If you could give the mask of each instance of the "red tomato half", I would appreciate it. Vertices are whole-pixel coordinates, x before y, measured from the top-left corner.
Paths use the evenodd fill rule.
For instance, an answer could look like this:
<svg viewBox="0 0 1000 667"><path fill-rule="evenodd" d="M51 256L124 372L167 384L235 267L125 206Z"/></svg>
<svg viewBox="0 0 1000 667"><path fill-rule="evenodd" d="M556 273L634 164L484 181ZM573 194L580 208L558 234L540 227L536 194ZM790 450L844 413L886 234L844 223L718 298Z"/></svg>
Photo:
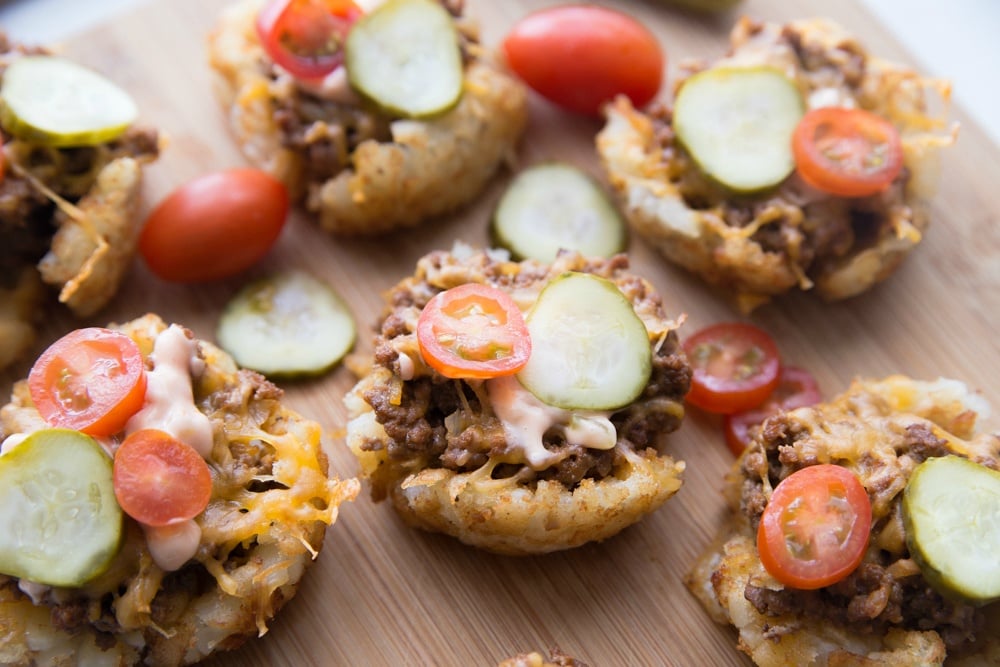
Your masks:
<svg viewBox="0 0 1000 667"><path fill-rule="evenodd" d="M527 363L531 350L530 337L521 311L506 292L484 284L470 283L455 287L435 295L424 308L418 321L417 336L420 351L427 364L446 377L455 378L489 378L515 374Z"/></svg>
<svg viewBox="0 0 1000 667"><path fill-rule="evenodd" d="M822 398L815 379L808 371L796 367L782 366L777 387L761 406L750 410L724 416L723 424L727 444L734 455L739 456L750 442L749 428L762 424L769 417L781 411L787 411L818 403Z"/></svg>
<svg viewBox="0 0 1000 667"><path fill-rule="evenodd" d="M502 44L503 53L511 69L532 89L559 106L579 114L598 115L603 105L620 93L629 97L635 106L643 106L654 98L661 86L665 57L657 39L648 29L626 14L604 7L585 5L564 5L540 10L526 16L513 26Z"/></svg>
<svg viewBox="0 0 1000 667"><path fill-rule="evenodd" d="M787 586L800 589L816 589L835 583L850 574L860 563L867 547L872 519L871 503L866 491L854 473L839 465L821 464L799 469L779 483L765 507L758 529L757 544L762 564L774 577Z"/></svg>
<svg viewBox="0 0 1000 667"><path fill-rule="evenodd" d="M121 431L128 419L142 407L146 391L146 376L141 352L133 340L123 333L97 327L76 330L59 339L42 353L29 372L28 385L32 400L42 417L52 426L72 429L96 436L107 436Z"/></svg>
<svg viewBox="0 0 1000 667"><path fill-rule="evenodd" d="M262 259L280 235L288 215L289 199L285 185L265 172L254 169L234 169L201 176L179 187L158 204L147 219L139 240L139 251L150 269L162 279L175 282L192 283L222 279L244 271Z"/></svg>
<svg viewBox="0 0 1000 667"><path fill-rule="evenodd" d="M822 107L807 112L800 121L793 135L793 151L798 172L803 179L812 186L838 196L857 197L873 195L887 188L899 174L903 165L903 152L899 134L894 125L887 120L869 111L834 107Z"/></svg>
<svg viewBox="0 0 1000 667"><path fill-rule="evenodd" d="M341 66L344 60L344 45L351 26L364 12L351 0L271 0L258 14L256 24L258 35L265 50L273 61L295 77L306 79L321 78Z"/></svg>
<svg viewBox="0 0 1000 667"><path fill-rule="evenodd" d="M716 324L696 332L684 341L683 348L693 369L691 389L686 399L692 405L713 413L729 414L748 410L762 404L777 386L779 378L780 358L774 341L766 332L753 325L733 322Z"/></svg>
<svg viewBox="0 0 1000 667"><path fill-rule="evenodd" d="M204 459L191 447L165 432L153 429L143 429L133 433L124 440L115 453L113 471L113 482L116 496L123 511L139 522L153 526L165 526L195 517L205 509L211 496L212 486L211 473Z"/></svg>

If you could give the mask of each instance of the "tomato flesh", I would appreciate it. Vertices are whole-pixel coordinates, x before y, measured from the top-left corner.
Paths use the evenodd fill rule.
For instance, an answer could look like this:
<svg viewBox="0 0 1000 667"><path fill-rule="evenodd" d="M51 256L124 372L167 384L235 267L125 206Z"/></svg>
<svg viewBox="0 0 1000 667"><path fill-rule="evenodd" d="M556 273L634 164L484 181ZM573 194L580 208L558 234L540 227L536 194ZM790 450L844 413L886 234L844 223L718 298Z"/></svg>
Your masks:
<svg viewBox="0 0 1000 667"><path fill-rule="evenodd" d="M489 378L514 374L526 365L531 351L530 337L521 311L506 292L484 284L468 283L437 294L425 306L418 321L417 332L418 345L426 363L446 378Z"/></svg>
<svg viewBox="0 0 1000 667"><path fill-rule="evenodd" d="M289 197L284 184L263 171L252 169L234 169L203 175L177 188L156 206L147 219L139 239L139 251L151 271L163 280L184 283L200 283L230 277L249 268L262 259L278 239L285 224L289 207Z"/></svg>
<svg viewBox="0 0 1000 667"><path fill-rule="evenodd" d="M503 54L509 66L528 86L555 104L575 113L598 116L604 104L620 94L629 97L635 106L643 106L655 97L662 83L665 57L657 39L649 30L627 14L604 7L583 5L566 5L539 10L528 15L515 24L502 43Z"/></svg>
<svg viewBox="0 0 1000 667"><path fill-rule="evenodd" d="M821 395L816 381L812 374L803 369L789 366L782 366L779 376L779 383L773 392L762 405L749 410L724 416L723 423L727 447L738 457L750 442L750 429L761 424L769 417L780 412L816 404L821 400Z"/></svg>
<svg viewBox="0 0 1000 667"><path fill-rule="evenodd" d="M901 172L903 164L902 144L898 131L891 122L869 111L834 107L822 107L806 112L793 134L793 152L798 172L804 181L816 188L842 197L861 197L876 194L886 189Z"/></svg>
<svg viewBox="0 0 1000 667"><path fill-rule="evenodd" d="M364 13L352 0L273 0L258 12L256 24L258 35L265 50L272 60L295 77L303 79L313 79L322 78L342 65L344 60L344 45L351 26Z"/></svg>
<svg viewBox="0 0 1000 667"><path fill-rule="evenodd" d="M211 473L206 462L193 448L165 432L154 429L143 429L130 434L118 448L114 456L113 479L115 493L122 510L139 522L153 526L166 526L195 517L205 509L211 497L212 485Z"/></svg>
<svg viewBox="0 0 1000 667"><path fill-rule="evenodd" d="M146 376L142 354L135 342L124 333L97 327L74 330L59 339L42 353L29 372L28 385L32 400L42 417L52 426L72 429L96 436L108 436L121 431L128 419L142 407L146 391Z"/></svg>
<svg viewBox="0 0 1000 667"><path fill-rule="evenodd" d="M775 488L761 517L757 537L757 545L762 563L769 573L786 586L807 590L816 589L838 582L855 570L863 558L867 547L872 520L870 498L855 474L840 465L820 464L800 469L781 481Z"/></svg>
<svg viewBox="0 0 1000 667"><path fill-rule="evenodd" d="M690 404L713 413L728 414L749 410L763 403L776 387L779 381L780 359L776 345L770 335L758 327L745 323L725 322L709 326L696 332L684 341L683 348L692 367L691 389L686 399Z"/></svg>

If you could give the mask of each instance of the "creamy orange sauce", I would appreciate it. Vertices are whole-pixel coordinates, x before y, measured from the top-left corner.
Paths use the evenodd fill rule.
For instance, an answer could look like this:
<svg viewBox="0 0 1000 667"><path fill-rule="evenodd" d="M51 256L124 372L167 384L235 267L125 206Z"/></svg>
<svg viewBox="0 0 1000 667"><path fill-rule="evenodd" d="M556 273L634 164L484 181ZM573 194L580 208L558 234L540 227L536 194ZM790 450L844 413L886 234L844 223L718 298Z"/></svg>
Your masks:
<svg viewBox="0 0 1000 667"><path fill-rule="evenodd" d="M154 369L147 372L147 389L144 407L130 419L126 426L126 435L142 429L150 428L164 431L192 447L204 458L209 458L212 449L213 437L211 422L194 404L191 374L193 360L197 358L196 344L179 325L171 325L157 336L151 356L154 363Z"/></svg>
<svg viewBox="0 0 1000 667"><path fill-rule="evenodd" d="M147 428L162 430L192 447L204 458L210 458L213 442L213 432L211 423L207 416L198 410L194 402L191 376L194 365L200 362L195 341L188 337L184 329L177 325L171 325L157 336L151 358L154 364L153 369L147 372L147 389L144 407L130 419L126 426L126 435ZM196 553L201 539L201 529L192 519L164 527L154 527L142 524L149 550L154 560L162 570L171 571L178 569Z"/></svg>
<svg viewBox="0 0 1000 667"><path fill-rule="evenodd" d="M543 469L559 462L565 455L547 450L543 443L543 435L552 428L560 429L568 442L594 449L613 449L617 440L616 429L610 421L610 412L590 411L570 411L545 404L524 388L514 375L487 380L486 386L494 413L502 423L508 443L522 452L524 459L532 468Z"/></svg>
<svg viewBox="0 0 1000 667"><path fill-rule="evenodd" d="M154 561L163 571L173 571L178 569L195 555L200 544L202 532L200 526L193 520L189 519L171 525L156 527L143 524L142 527L145 535L147 546Z"/></svg>

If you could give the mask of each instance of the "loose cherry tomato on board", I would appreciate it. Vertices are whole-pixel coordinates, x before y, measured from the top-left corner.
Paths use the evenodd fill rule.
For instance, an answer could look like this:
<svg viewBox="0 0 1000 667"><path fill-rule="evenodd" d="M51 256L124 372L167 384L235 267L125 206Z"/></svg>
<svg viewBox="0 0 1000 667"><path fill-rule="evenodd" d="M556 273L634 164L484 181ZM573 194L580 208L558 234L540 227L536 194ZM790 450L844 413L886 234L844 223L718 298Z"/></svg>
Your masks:
<svg viewBox="0 0 1000 667"><path fill-rule="evenodd" d="M604 7L585 5L563 5L540 10L527 15L515 24L502 43L503 53L509 66L528 86L557 105L574 112L587 115L598 115L603 105L620 93L629 97L635 106L643 106L654 98L661 86L665 57L657 39L648 29L626 14Z"/></svg>
<svg viewBox="0 0 1000 667"><path fill-rule="evenodd" d="M113 469L113 482L115 493L122 510L139 522L153 526L165 526L195 517L205 509L211 497L212 479L207 463L193 448L165 432L154 429L142 429L127 436L115 453Z"/></svg>
<svg viewBox="0 0 1000 667"><path fill-rule="evenodd" d="M526 365L531 351L530 337L521 311L506 292L484 284L468 283L437 294L425 306L418 321L417 332L418 345L425 362L444 376L452 378L489 378L514 374Z"/></svg>
<svg viewBox="0 0 1000 667"><path fill-rule="evenodd" d="M295 77L305 79L315 79L323 77L342 65L344 58L344 45L351 26L364 13L352 0L272 0L258 12L256 24L258 35L265 50L273 61Z"/></svg>
<svg viewBox="0 0 1000 667"><path fill-rule="evenodd" d="M749 429L762 423L769 417L781 411L787 411L817 403L822 399L817 383L812 374L803 369L789 366L782 366L779 375L779 382L774 391L761 406L739 413L725 415L723 421L726 443L735 456L739 456L750 442Z"/></svg>
<svg viewBox="0 0 1000 667"><path fill-rule="evenodd" d="M899 133L891 122L867 110L832 107L821 107L807 112L800 121L793 135L793 152L798 172L804 181L821 190L843 197L859 197L872 195L885 190L895 179L903 167L903 152Z"/></svg>
<svg viewBox="0 0 1000 667"><path fill-rule="evenodd" d="M691 390L685 399L691 404L713 413L728 414L745 411L761 405L774 390L779 381L780 359L776 345L770 335L758 327L745 323L727 322L709 326L694 333L682 343L692 368Z"/></svg>
<svg viewBox="0 0 1000 667"><path fill-rule="evenodd" d="M146 376L141 352L133 340L123 333L102 328L93 327L73 331L56 341L41 354L29 372L28 385L32 400L44 420L52 426L74 429L95 436L107 436L121 431L128 419L142 407L146 391Z"/></svg>
<svg viewBox="0 0 1000 667"><path fill-rule="evenodd" d="M139 251L152 272L164 280L185 283L202 282L226 278L246 270L264 257L280 235L288 214L289 198L286 188L280 181L262 171L254 169L234 169L201 176L179 187L158 204L147 219L139 240Z"/></svg>
<svg viewBox="0 0 1000 667"><path fill-rule="evenodd" d="M871 503L866 491L854 473L843 467L831 464L820 464L800 469L781 481L775 488L762 515L758 529L757 544L762 564L770 574L787 586L808 590L820 588L835 583L850 574L860 564L867 547L872 519Z"/></svg>

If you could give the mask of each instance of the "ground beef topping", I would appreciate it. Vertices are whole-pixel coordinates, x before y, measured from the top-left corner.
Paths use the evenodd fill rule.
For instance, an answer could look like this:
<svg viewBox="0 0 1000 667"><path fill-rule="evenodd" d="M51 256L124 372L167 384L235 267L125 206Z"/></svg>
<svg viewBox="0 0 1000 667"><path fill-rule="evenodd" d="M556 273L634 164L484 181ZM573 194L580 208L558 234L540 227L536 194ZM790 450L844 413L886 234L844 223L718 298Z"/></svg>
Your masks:
<svg viewBox="0 0 1000 667"><path fill-rule="evenodd" d="M771 489L793 472L819 463L849 463L868 491L873 506L873 522L868 550L860 567L838 583L817 590L771 589L748 582L744 597L762 614L773 616L789 615L826 620L849 627L861 634L883 635L890 626L913 630L936 630L952 653L973 642L985 626L985 617L979 608L944 597L929 585L908 553L900 510L900 497L910 471L926 458L953 453L945 441L936 435L928 422L916 420L904 424L875 421L872 428L885 428L892 446L850 453L848 461L831 460L828 449L817 443L816 431L825 431L820 413L810 407L791 413L780 413L765 422L740 465L743 480L740 507L755 532ZM866 419L865 407L859 403L851 406L857 418ZM826 437L849 437L836 431Z"/></svg>
<svg viewBox="0 0 1000 667"><path fill-rule="evenodd" d="M283 146L303 156L304 179L306 183L320 185L351 166L351 157L356 148L365 141L388 142L392 140L390 125L396 118L370 105L321 98L297 86L280 86L281 94L272 97L274 119L279 130ZM456 19L463 62L467 64L476 58L479 39L477 30L474 25L463 20L464 0L441 0L441 4ZM282 75L271 66L269 74L273 80Z"/></svg>
<svg viewBox="0 0 1000 667"><path fill-rule="evenodd" d="M518 461L505 436L502 422L493 415L483 382L450 380L427 368L399 384L381 384L368 390L364 395L389 437L389 456L394 459L420 461L422 466L442 467L461 472L471 471L498 459L505 462L494 469L494 475L556 480L571 488L585 478L600 479L610 474L623 448L638 451L662 446L663 435L678 429L683 411L678 408L689 388L691 372L673 330L654 349L652 374L639 400L610 416L619 438L611 450L592 450L580 444L568 442L562 432L550 431L542 439L547 450L560 453L559 463L537 471ZM402 373L399 361L401 350L416 356L415 325L421 309L433 295L445 288L468 282L483 282L507 291L525 309L549 280L566 270L586 271L614 280L641 317L665 319L661 299L647 282L627 272L628 260L623 254L606 260L563 255L552 269L536 262L513 263L502 256L478 253L459 260L451 253L437 252L424 257L416 276L397 285L386 296L390 304L374 340L375 363L389 369L397 378Z"/></svg>
<svg viewBox="0 0 1000 667"><path fill-rule="evenodd" d="M903 197L910 174L905 168L888 189L876 195L847 199L824 194L809 187L794 174L775 190L758 196L739 196L725 190L705 175L678 141L672 126L672 110L660 103L649 110L659 151L667 168L667 176L677 187L687 206L694 210L715 212L729 227L744 228L751 224L759 225L750 238L766 252L785 255L794 261L803 276L823 275L839 260L872 245L892 229L899 218L914 215ZM862 86L868 65L866 54L856 41L849 39L833 44L805 40L800 27L790 23L776 35L760 38L775 41L768 47L776 54L791 52L801 82L811 91L826 89L837 90L839 95L858 100L863 98ZM755 49L754 34L763 30L763 23L750 23L745 49ZM685 68L691 74L707 69L709 62L688 61Z"/></svg>

